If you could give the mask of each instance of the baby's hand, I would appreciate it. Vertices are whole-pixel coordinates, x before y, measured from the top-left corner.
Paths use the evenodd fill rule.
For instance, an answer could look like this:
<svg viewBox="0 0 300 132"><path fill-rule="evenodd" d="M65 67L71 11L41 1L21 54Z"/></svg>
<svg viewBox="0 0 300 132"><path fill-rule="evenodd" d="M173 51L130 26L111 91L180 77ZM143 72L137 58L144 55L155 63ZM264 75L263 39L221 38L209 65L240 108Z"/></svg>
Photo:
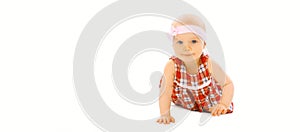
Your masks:
<svg viewBox="0 0 300 132"><path fill-rule="evenodd" d="M172 122L175 123L175 119L170 115L169 114L167 115L162 115L157 121L157 123L162 124L163 123L164 124L168 124Z"/></svg>
<svg viewBox="0 0 300 132"><path fill-rule="evenodd" d="M218 116L222 114L226 114L227 113L227 109L225 105L221 104L218 104L216 105L211 108L210 109L209 111L211 112L212 116Z"/></svg>

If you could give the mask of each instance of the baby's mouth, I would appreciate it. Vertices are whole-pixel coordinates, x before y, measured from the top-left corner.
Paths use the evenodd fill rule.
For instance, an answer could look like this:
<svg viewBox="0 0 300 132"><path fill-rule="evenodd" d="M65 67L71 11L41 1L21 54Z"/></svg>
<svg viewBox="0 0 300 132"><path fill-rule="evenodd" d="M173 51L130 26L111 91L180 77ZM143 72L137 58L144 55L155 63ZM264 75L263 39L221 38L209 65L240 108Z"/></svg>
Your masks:
<svg viewBox="0 0 300 132"><path fill-rule="evenodd" d="M186 53L181 55L185 56L192 56L196 54L194 53Z"/></svg>

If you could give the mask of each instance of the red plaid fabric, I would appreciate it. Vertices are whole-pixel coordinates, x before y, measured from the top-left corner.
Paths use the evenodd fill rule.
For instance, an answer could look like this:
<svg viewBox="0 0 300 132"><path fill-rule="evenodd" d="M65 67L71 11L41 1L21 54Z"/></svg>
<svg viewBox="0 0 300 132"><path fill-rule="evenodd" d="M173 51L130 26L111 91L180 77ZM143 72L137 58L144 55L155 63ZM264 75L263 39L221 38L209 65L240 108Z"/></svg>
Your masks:
<svg viewBox="0 0 300 132"><path fill-rule="evenodd" d="M208 55L204 55L202 54L199 61L200 61L200 65L198 69L198 73L192 75L186 72L186 69L183 62L178 58L174 56L171 57L175 64L175 77L173 82L172 101L174 104L190 110L204 112L208 112L209 108L213 107L215 105L220 101L222 94L222 90L220 85L218 85L217 81L212 77L208 70ZM232 113L233 111L233 104L232 102L229 108L228 107L227 113Z"/></svg>

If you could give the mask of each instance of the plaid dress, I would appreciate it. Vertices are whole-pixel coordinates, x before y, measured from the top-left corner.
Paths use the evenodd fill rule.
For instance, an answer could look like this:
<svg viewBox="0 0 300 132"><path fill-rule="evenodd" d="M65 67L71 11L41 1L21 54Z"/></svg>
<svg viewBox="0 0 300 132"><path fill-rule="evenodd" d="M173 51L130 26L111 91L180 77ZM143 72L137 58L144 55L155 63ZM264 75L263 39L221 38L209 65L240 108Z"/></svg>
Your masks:
<svg viewBox="0 0 300 132"><path fill-rule="evenodd" d="M175 63L175 75L173 83L172 100L173 103L182 107L189 110L203 112L208 112L209 108L213 107L215 105L220 101L222 94L222 90L220 85L218 85L217 81L212 77L210 72L208 70L208 54L202 54L199 60L200 61L200 65L198 69L198 73L192 75L188 73L187 74L186 68L183 62L178 58L174 56L173 55L170 59ZM233 111L233 104L232 102L227 111L227 113L232 113Z"/></svg>

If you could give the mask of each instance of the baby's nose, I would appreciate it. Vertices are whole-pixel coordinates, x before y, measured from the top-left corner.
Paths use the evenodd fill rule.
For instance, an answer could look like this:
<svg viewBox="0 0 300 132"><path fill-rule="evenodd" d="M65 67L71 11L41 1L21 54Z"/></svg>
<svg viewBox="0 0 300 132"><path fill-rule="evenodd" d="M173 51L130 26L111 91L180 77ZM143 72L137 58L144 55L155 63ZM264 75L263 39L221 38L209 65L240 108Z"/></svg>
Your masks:
<svg viewBox="0 0 300 132"><path fill-rule="evenodd" d="M187 45L184 46L184 51L191 51L191 46Z"/></svg>

